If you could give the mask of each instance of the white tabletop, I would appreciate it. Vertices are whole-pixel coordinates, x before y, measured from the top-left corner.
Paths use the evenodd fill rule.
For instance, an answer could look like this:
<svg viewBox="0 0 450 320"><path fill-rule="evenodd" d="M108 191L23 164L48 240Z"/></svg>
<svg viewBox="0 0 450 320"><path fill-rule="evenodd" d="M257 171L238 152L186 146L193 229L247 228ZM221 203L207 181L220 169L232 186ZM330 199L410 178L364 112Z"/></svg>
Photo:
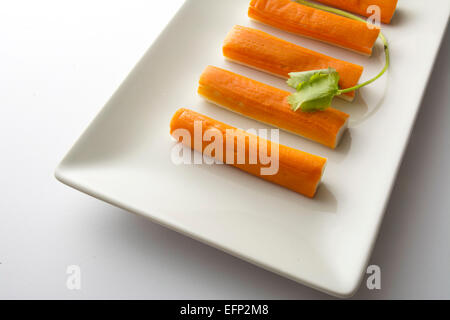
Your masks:
<svg viewBox="0 0 450 320"><path fill-rule="evenodd" d="M3 5L0 14L0 90L1 122L0 131L2 175L0 182L0 298L78 299L107 298L166 299L296 299L329 298L323 294L263 270L134 215L99 201L65 186L54 179L53 172L57 164L111 95L180 6L184 0L81 1L69 2L45 0L41 1L11 1ZM383 299L424 298L450 298L450 196L450 171L447 166L450 155L450 65L450 38L447 30L389 205L370 264L381 266L381 290L367 290L365 280L355 298ZM67 268L72 264L81 268L81 290L67 289Z"/></svg>

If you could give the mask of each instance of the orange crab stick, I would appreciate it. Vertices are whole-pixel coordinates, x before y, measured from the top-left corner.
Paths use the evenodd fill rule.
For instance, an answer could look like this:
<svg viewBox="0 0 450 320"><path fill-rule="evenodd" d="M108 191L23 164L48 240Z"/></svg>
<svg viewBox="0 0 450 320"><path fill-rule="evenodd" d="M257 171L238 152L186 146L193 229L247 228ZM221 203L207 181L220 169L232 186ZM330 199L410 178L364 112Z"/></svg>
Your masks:
<svg viewBox="0 0 450 320"><path fill-rule="evenodd" d="M319 40L367 55L371 55L373 47L380 31L378 27L365 23L303 5L290 0L251 0L248 13L249 17L263 23L267 24L285 31Z"/></svg>
<svg viewBox="0 0 450 320"><path fill-rule="evenodd" d="M317 187L320 183L327 159L282 145L271 142L193 111L182 108L175 113L170 124L170 133L174 138L195 150L224 162L223 159L240 157L236 150L242 150L237 147L239 140L245 147L245 161L235 161L229 164L255 176L282 186L311 198L315 195ZM271 156L277 153L276 161L277 169L270 174L262 174L262 169L268 166L259 157L261 146L269 146ZM200 127L202 132L214 132L216 141L222 140L222 154L219 149L209 152L211 142L204 139L199 143L195 141ZM227 139L231 139L232 143L227 144ZM250 161L251 157L257 161ZM187 133L190 138L185 138Z"/></svg>
<svg viewBox="0 0 450 320"><path fill-rule="evenodd" d="M280 39L262 31L251 28L235 25L229 33L224 42L223 49L223 53L226 58L235 62L264 71L283 78L289 78L289 73L320 69L325 69L329 67L336 69L340 76L339 86L342 90L357 85L359 79L363 71L363 67L358 65L333 58ZM353 91L340 96L348 100L352 100L356 92Z"/></svg>
<svg viewBox="0 0 450 320"><path fill-rule="evenodd" d="M351 12L367 17L372 16L375 12L371 10L370 6L377 6L380 10L381 22L389 24L395 12L397 6L398 0L315 0L318 2L328 5Z"/></svg>
<svg viewBox="0 0 450 320"><path fill-rule="evenodd" d="M331 148L335 148L347 126L349 115L341 111L331 108L322 111L310 112L293 112L287 100L290 93L282 90L225 70L212 66L208 66L200 77L198 93L210 102L245 116L274 126L320 143Z"/></svg>

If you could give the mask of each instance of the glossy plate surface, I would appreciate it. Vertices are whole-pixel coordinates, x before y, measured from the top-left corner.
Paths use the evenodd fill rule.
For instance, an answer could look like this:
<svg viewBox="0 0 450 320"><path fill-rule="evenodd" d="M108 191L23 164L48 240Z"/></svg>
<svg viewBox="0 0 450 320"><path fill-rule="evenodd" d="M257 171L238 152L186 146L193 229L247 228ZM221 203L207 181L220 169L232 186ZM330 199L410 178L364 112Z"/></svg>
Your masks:
<svg viewBox="0 0 450 320"><path fill-rule="evenodd" d="M207 103L196 95L198 77L208 64L219 66L281 88L287 89L283 80L223 60L221 52L222 41L234 24L254 27L308 48L365 66L363 79L368 79L382 68L384 59L382 45L378 42L370 58L322 43L288 34L251 21L247 17L248 0L188 0L56 169L56 177L65 184L115 205L147 217L154 221L269 270L296 281L336 296L350 296L357 290L377 235L387 201L448 19L450 4L447 0L423 1L400 1L398 11L389 26L382 26L391 45L392 65L388 75L360 91L352 104L336 98L333 105L351 115L350 127L337 150L332 150L288 133L280 132L280 143L329 158L323 182L312 200L229 167L217 165L177 166L171 162L171 151L174 143L169 134L169 120L179 107L187 107L242 129L269 127Z"/></svg>

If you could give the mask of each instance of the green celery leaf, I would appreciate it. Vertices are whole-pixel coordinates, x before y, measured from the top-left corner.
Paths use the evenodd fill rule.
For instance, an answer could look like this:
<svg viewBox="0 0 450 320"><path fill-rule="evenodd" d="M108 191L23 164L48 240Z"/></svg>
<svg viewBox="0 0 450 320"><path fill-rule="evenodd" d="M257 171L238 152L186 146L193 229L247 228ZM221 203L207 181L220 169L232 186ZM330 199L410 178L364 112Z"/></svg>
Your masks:
<svg viewBox="0 0 450 320"><path fill-rule="evenodd" d="M301 87L302 83L308 82L318 78L319 77L337 73L335 69L331 68L327 68L329 69L323 69L315 70L300 72L295 72L289 73L290 78L287 82L288 85L297 90Z"/></svg>
<svg viewBox="0 0 450 320"><path fill-rule="evenodd" d="M287 83L290 86L294 88L298 91L287 98L293 111L301 110L305 112L309 112L327 109L331 104L333 97L338 94L339 86L338 88L339 76L335 69L329 68L327 69L317 70L311 71L290 73L290 78Z"/></svg>

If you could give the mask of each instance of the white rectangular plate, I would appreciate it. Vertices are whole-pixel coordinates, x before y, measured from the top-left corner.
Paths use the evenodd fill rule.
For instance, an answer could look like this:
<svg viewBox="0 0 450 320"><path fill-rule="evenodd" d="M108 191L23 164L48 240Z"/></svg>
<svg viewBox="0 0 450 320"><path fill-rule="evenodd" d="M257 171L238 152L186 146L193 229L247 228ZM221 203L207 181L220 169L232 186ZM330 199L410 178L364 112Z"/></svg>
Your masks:
<svg viewBox="0 0 450 320"><path fill-rule="evenodd" d="M382 46L378 42L371 58L293 35L250 21L247 16L248 0L188 0L56 169L56 177L64 183L93 196L135 213L288 278L336 296L350 296L357 290L377 235L387 201L449 16L449 0L432 1L401 1L391 25L382 27L391 45L392 65L388 74L374 84L361 90L352 104L336 99L334 106L349 113L351 117L350 128L337 150L332 150L288 133L280 132L280 143L329 158L322 184L315 199L310 199L227 166L219 165L175 166L170 157L174 143L169 134L169 121L179 107L188 107L226 123L245 129L268 127L203 101L196 93L198 78L209 63L287 90L283 80L223 60L221 52L222 41L234 24L251 26L311 49L365 66L363 79L368 79L381 69L384 59Z"/></svg>

